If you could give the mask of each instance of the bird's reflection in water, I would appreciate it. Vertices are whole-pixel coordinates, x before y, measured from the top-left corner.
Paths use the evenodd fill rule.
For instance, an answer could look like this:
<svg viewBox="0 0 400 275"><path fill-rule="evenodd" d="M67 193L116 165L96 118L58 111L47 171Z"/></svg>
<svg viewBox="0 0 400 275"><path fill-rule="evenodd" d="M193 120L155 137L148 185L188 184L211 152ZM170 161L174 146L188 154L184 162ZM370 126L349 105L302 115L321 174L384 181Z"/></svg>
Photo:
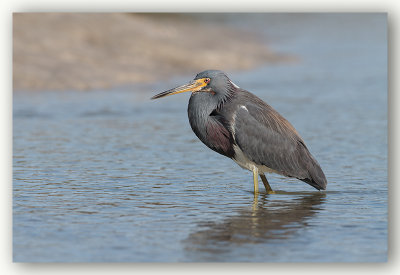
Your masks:
<svg viewBox="0 0 400 275"><path fill-rule="evenodd" d="M211 254L216 254L229 252L229 247L233 247L244 244L259 243L288 238L301 228L308 226L307 221L314 215L322 210L321 205L324 203L326 194L319 192L304 194L292 194L278 191L275 195L271 196L266 194L254 199L253 204L246 208L240 209L234 216L230 217L219 223L211 222L206 222L198 225L204 229L190 234L185 241L185 248L187 252L191 251L204 252ZM293 195L299 197L293 200ZM281 200L279 195L284 195Z"/></svg>

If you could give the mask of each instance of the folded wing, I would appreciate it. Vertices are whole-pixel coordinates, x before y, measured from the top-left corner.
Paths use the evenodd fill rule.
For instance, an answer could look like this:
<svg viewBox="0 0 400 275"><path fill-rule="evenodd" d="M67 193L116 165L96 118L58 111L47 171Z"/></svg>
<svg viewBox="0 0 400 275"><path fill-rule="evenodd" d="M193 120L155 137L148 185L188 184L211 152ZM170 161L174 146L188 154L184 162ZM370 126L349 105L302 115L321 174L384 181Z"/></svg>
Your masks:
<svg viewBox="0 0 400 275"><path fill-rule="evenodd" d="M250 160L259 165L263 165L280 173L286 176L297 178L309 184L319 190L326 188L327 181L323 172L318 163L311 154L304 143L302 139L292 125L270 106L261 100L249 93L244 96L246 96L246 104L238 108L235 116L234 129L234 138L236 143L243 152Z"/></svg>

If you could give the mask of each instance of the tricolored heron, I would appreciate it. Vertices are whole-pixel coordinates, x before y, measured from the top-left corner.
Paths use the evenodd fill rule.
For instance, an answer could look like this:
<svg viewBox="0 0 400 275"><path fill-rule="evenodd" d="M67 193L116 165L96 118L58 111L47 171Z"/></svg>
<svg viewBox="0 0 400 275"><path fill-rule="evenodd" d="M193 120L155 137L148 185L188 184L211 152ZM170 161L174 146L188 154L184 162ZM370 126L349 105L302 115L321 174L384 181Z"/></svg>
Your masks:
<svg viewBox="0 0 400 275"><path fill-rule="evenodd" d="M254 193L258 193L258 176L259 174L268 193L273 192L264 173L276 173L288 177L296 178L305 182L319 190L326 190L327 180L317 161L308 150L303 140L293 126L282 116L269 105L253 94L237 86L228 78L224 72L217 70L208 70L197 74L193 81L185 85L162 92L151 98L155 99L170 95L191 91L192 93L189 101L188 110L189 121L192 129L198 138L211 149L234 160L241 167L253 172Z"/></svg>

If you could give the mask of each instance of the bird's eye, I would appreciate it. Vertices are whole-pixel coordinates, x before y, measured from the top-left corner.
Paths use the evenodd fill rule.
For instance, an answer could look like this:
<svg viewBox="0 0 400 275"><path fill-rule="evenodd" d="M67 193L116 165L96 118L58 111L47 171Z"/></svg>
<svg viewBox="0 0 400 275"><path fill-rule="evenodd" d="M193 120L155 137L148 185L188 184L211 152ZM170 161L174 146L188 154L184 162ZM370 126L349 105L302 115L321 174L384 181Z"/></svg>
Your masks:
<svg viewBox="0 0 400 275"><path fill-rule="evenodd" d="M204 83L208 84L210 82L210 78L206 78L205 80L204 78Z"/></svg>

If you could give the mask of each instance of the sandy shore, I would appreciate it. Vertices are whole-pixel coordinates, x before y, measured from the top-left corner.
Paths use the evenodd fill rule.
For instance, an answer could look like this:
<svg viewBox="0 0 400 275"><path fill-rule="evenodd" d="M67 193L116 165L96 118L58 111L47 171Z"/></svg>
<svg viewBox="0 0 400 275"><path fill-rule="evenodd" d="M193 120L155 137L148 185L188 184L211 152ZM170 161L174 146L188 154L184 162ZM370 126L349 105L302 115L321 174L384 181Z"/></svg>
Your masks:
<svg viewBox="0 0 400 275"><path fill-rule="evenodd" d="M142 14L115 14L43 13L28 13L24 14L14 14L13 23L13 80L14 90L63 90L70 89L79 90L108 88L113 86L146 83L189 72L194 74L205 69L239 70L252 68L263 63L278 61L286 58L271 52L255 34L234 29L219 23L208 24L200 20L195 20L189 16Z"/></svg>

